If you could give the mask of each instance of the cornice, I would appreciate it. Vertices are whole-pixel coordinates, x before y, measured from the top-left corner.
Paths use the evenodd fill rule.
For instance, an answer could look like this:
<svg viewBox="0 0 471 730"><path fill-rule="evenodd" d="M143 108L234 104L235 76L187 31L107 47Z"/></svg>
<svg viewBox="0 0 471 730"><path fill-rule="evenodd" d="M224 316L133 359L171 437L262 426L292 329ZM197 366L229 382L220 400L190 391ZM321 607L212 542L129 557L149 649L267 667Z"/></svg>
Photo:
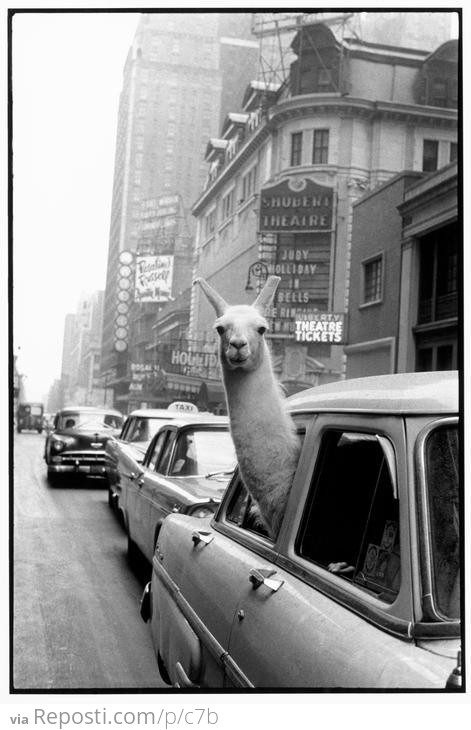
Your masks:
<svg viewBox="0 0 471 730"><path fill-rule="evenodd" d="M246 161L268 136L287 120L325 114L337 114L340 118L353 117L361 117L374 121L378 119L387 119L414 125L427 125L456 128L458 119L457 110L452 109L365 99L346 96L334 93L320 95L315 94L296 96L279 103L269 108L266 119L249 138L208 189L201 195L192 208L192 213L196 218L230 178Z"/></svg>

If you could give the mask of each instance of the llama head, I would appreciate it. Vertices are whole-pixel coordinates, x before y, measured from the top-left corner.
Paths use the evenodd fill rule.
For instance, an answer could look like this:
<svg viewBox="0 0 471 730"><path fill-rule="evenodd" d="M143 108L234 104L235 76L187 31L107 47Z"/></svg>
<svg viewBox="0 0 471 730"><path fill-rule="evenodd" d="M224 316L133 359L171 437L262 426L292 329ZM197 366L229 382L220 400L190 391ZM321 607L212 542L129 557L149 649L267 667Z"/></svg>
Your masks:
<svg viewBox="0 0 471 730"><path fill-rule="evenodd" d="M252 305L230 305L202 278L196 279L194 283L198 283L215 310L217 317L214 325L220 337L221 343L221 365L231 370L238 369L248 371L255 370L260 364L263 359L266 348L264 334L269 327L264 315L266 307L270 305L281 277L269 276L262 290Z"/></svg>

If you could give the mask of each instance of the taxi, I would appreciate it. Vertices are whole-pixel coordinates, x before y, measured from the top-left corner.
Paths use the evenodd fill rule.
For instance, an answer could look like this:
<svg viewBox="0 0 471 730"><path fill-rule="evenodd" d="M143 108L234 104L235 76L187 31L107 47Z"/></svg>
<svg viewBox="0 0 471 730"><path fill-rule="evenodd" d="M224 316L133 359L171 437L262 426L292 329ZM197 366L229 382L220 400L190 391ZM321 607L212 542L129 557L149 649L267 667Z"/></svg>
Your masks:
<svg viewBox="0 0 471 730"><path fill-rule="evenodd" d="M456 372L390 375L348 380L306 390L286 400L303 445L279 535L273 541L254 520L251 500L236 470L215 515L199 521L190 515L172 514L163 521L153 558L153 573L142 598L141 615L149 624L162 679L179 688L307 688L311 690L460 690L460 628L461 500L459 446L458 376Z"/></svg>

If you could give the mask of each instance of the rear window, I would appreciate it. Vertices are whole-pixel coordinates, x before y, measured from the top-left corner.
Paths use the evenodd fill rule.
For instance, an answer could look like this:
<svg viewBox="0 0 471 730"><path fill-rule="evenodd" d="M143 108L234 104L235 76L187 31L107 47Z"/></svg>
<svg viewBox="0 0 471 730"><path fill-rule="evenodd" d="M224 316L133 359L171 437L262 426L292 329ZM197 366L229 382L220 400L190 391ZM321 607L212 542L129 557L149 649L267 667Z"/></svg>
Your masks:
<svg viewBox="0 0 471 730"><path fill-rule="evenodd" d="M426 440L425 451L426 482L428 490L429 516L432 563L435 602L440 613L448 618L455 619L460 617L460 522L459 499L459 464L458 431L457 426L443 426L432 431Z"/></svg>
<svg viewBox="0 0 471 730"><path fill-rule="evenodd" d="M115 414L105 413L94 413L77 411L72 413L72 411L65 414L61 414L58 419L57 429L67 429L71 428L79 430L87 430L95 428L100 429L108 429L112 430L121 428L123 420L121 416Z"/></svg>
<svg viewBox="0 0 471 730"><path fill-rule="evenodd" d="M178 437L170 472L171 476L186 476L205 475L219 472L232 471L237 463L233 443L229 431L219 430L185 429Z"/></svg>
<svg viewBox="0 0 471 730"><path fill-rule="evenodd" d="M149 442L165 422L164 418L133 417L127 429L125 440L129 442Z"/></svg>

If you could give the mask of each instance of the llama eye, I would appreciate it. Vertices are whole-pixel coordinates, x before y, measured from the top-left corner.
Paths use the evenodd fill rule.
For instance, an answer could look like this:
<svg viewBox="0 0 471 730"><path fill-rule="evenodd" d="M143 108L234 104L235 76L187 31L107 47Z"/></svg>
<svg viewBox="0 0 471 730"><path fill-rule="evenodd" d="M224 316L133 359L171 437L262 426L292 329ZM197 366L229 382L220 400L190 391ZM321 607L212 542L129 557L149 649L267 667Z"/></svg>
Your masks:
<svg viewBox="0 0 471 730"><path fill-rule="evenodd" d="M261 326L258 328L258 332L261 336L262 335L267 331L267 327L265 326Z"/></svg>
<svg viewBox="0 0 471 730"><path fill-rule="evenodd" d="M216 327L216 331L217 331L219 335L223 335L225 331L225 328L222 326L220 325Z"/></svg>

